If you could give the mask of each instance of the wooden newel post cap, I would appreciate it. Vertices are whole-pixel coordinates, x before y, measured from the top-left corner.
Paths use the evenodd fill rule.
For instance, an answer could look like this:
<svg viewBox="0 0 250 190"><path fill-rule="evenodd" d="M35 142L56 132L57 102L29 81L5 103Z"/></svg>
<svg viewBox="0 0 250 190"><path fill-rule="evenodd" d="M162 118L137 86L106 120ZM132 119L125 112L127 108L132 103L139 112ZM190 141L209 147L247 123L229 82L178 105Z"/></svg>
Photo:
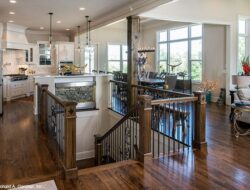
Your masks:
<svg viewBox="0 0 250 190"><path fill-rule="evenodd" d="M197 91L193 92L195 97L199 98L198 99L198 103L202 104L206 104L206 96L205 98L206 93L203 91Z"/></svg>
<svg viewBox="0 0 250 190"><path fill-rule="evenodd" d="M152 106L151 107L152 96L146 95L140 95L139 97L138 95L139 106L145 108L151 108Z"/></svg>
<svg viewBox="0 0 250 190"><path fill-rule="evenodd" d="M41 87L44 88L48 88L49 85L47 84L42 84Z"/></svg>

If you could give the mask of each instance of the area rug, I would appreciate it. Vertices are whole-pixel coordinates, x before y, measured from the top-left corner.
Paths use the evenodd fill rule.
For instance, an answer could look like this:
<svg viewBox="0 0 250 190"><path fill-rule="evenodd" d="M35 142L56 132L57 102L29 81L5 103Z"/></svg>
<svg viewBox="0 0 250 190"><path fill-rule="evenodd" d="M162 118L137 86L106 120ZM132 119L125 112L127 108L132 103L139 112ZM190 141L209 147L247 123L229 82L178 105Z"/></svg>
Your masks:
<svg viewBox="0 0 250 190"><path fill-rule="evenodd" d="M32 190L30 189L35 190L57 190L57 187L54 180L49 180L51 181L48 181L37 183L34 184L21 186L13 189L14 190Z"/></svg>

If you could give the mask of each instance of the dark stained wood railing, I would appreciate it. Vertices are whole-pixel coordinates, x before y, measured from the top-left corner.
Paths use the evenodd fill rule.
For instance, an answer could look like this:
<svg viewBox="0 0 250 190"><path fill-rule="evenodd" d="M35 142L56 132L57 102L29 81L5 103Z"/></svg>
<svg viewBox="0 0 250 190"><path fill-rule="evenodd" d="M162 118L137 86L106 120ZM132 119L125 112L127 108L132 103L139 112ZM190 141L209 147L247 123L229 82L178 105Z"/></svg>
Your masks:
<svg viewBox="0 0 250 190"><path fill-rule="evenodd" d="M137 90L138 94L136 105L138 108L138 117L136 121L139 127L138 132L138 137L139 141L137 146L137 159L143 162L145 156L152 154L153 157L158 157L162 155L170 155L176 153L184 152L187 148L192 147L192 148L206 151L205 124L205 116L206 104L203 92L195 92L194 95L170 91L137 85L133 85L134 90ZM126 83L124 82L110 81L116 91L117 97L122 97L117 89L121 86L125 91L126 87ZM104 153L102 150L105 143L99 143L98 138L96 140L96 154ZM116 129L122 126L120 124L129 120L130 112L119 121L115 127ZM109 132L104 135L107 139L107 137L115 138L116 135L111 128L112 134ZM113 144L115 141L110 140L108 144L111 152ZM114 106L112 106L112 110L116 111ZM101 164L100 159L97 163ZM128 121L127 124L131 124Z"/></svg>
<svg viewBox="0 0 250 190"><path fill-rule="evenodd" d="M99 165L114 162L125 160L133 159L137 159L137 152L139 141L139 129L138 114L138 110L136 106L119 121L107 132L103 136L95 135L95 161L96 165Z"/></svg>
<svg viewBox="0 0 250 190"><path fill-rule="evenodd" d="M37 94L38 110L39 124L52 140L54 145L57 148L53 152L57 158L64 172L65 179L77 178L76 153L76 102L65 102L60 99L53 94L48 90L48 85L41 85L37 84Z"/></svg>
<svg viewBox="0 0 250 190"><path fill-rule="evenodd" d="M125 115L130 108L129 109L128 98L129 97L128 90L128 86L127 82L120 81L114 80L110 80L111 90L111 109L116 112L121 113L119 114ZM146 86L137 85L133 84L132 87L133 94L136 94L137 97L133 98L136 102L139 95L147 95L152 96L153 99L165 99L169 98L186 97L192 97L192 95L184 93L172 91L173 90L167 90L158 88L154 88ZM133 105L137 104L133 101Z"/></svg>

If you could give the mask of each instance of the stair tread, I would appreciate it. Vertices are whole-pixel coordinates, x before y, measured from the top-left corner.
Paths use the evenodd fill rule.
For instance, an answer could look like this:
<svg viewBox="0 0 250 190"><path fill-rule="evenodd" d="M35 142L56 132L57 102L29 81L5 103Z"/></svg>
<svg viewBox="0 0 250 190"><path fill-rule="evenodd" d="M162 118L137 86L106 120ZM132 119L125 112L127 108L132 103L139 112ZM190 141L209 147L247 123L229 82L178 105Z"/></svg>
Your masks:
<svg viewBox="0 0 250 190"><path fill-rule="evenodd" d="M123 161L107 164L94 167L90 168L82 169L78 171L78 176L83 175L87 173L100 172L106 170L112 169L124 166L133 164L140 163L140 162L133 160L127 160Z"/></svg>

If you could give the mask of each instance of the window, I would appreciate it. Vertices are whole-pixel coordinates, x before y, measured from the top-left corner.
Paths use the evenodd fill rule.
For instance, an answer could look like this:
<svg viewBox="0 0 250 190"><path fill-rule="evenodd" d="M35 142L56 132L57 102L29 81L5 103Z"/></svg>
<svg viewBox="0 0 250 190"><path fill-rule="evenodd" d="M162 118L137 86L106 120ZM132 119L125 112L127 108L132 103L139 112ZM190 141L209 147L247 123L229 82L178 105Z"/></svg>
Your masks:
<svg viewBox="0 0 250 190"><path fill-rule="evenodd" d="M238 24L238 59L237 70L238 72L242 72L242 69L241 64L240 64L244 57L248 55L248 26L249 21L246 19L239 19Z"/></svg>
<svg viewBox="0 0 250 190"><path fill-rule="evenodd" d="M114 44L109 44L108 47L108 72L118 71L122 71L123 73L127 73L127 47L126 45Z"/></svg>
<svg viewBox="0 0 250 190"><path fill-rule="evenodd" d="M49 46L47 45L49 44L39 44L39 64L42 65L51 65L51 50Z"/></svg>
<svg viewBox="0 0 250 190"><path fill-rule="evenodd" d="M160 72L166 72L175 73L184 72L191 76L192 80L197 81L202 81L202 25L191 25L185 27L174 29L167 30L158 32L158 64Z"/></svg>

